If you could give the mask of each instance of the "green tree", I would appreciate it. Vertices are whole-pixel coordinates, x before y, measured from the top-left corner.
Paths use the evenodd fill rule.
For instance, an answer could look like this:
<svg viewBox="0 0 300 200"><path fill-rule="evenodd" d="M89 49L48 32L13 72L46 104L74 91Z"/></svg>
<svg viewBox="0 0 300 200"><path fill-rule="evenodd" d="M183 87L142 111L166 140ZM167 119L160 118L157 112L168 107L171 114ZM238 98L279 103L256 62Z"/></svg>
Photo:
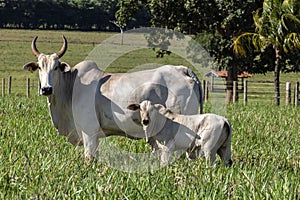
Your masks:
<svg viewBox="0 0 300 200"><path fill-rule="evenodd" d="M108 21L114 18L115 13L117 9L117 4L118 0L0 0L0 27L7 28L46 29L70 29L93 30L116 30L114 26Z"/></svg>
<svg viewBox="0 0 300 200"><path fill-rule="evenodd" d="M203 1L193 0L180 1L174 0L144 0L143 2L146 6L150 15L152 25L161 28L174 29L172 30L195 35L195 39L199 41L207 50L216 61L218 69L228 69L227 90L226 102L232 101L233 85L233 81L236 81L239 70L243 70L241 66L245 65L245 59L241 59L236 57L233 52L232 41L234 37L246 31L254 31L253 26L252 12L263 5L262 4L261 0L238 1L234 0L223 1L217 0L201 0ZM167 39L173 37L168 35L167 38L160 38L164 47L167 43ZM190 56L195 58L199 55L193 55L193 47L189 48ZM153 41L158 40L155 37ZM160 44L155 46L161 46ZM149 41L151 42L151 37Z"/></svg>
<svg viewBox="0 0 300 200"><path fill-rule="evenodd" d="M210 35L211 39L202 44L216 61L216 67L218 70L225 69L229 72L226 80L226 102L233 102L233 82L237 80L237 75L251 65L251 56L248 57L248 59L241 59L236 56L233 51L233 47L232 42L233 38L243 32L250 31L254 30L253 25L252 12L263 5L258 1L254 0L252 1L216 1L216 5L214 10L207 8L208 12L213 13L210 19L210 21L206 20L203 26L205 30L209 30L205 33ZM201 11L205 12L206 9ZM208 13L207 16L210 16Z"/></svg>
<svg viewBox="0 0 300 200"><path fill-rule="evenodd" d="M286 70L286 58L283 53L298 51L299 53L300 43L300 2L297 0L265 0L263 4L263 8L256 11L253 17L255 23L256 31L254 32L247 32L240 35L234 39L234 53L241 55L246 55L254 50L258 50L263 51L269 47L272 47L275 55L275 59L273 63L274 69L274 84L275 100L274 98L275 105L280 105L280 71Z"/></svg>
<svg viewBox="0 0 300 200"><path fill-rule="evenodd" d="M123 44L123 32L128 23L129 22L134 19L134 17L139 9L140 9L141 3L139 0L119 0L117 5L118 9L115 14L115 20L110 21L117 26L120 30L121 34L121 44Z"/></svg>

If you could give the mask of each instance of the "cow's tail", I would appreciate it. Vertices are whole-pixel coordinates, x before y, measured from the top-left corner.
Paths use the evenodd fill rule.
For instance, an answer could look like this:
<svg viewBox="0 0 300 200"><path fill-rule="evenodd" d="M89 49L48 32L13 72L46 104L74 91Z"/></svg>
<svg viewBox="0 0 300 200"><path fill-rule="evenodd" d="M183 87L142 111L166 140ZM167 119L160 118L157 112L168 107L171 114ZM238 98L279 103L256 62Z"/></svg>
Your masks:
<svg viewBox="0 0 300 200"><path fill-rule="evenodd" d="M231 154L231 144L232 134L232 130L230 122L226 119L224 119L224 128L226 129L227 137L224 143L224 146L225 144L227 150L226 155L227 153L225 161L226 166L230 166L232 165Z"/></svg>
<svg viewBox="0 0 300 200"><path fill-rule="evenodd" d="M203 112L203 97L202 86L201 82L197 76L191 69L187 68L185 69L187 70L186 73L187 75L193 79L197 86L199 93L199 97L198 101L199 99L200 110L200 114L204 113Z"/></svg>
<svg viewBox="0 0 300 200"><path fill-rule="evenodd" d="M224 119L225 126L227 131L226 130L227 134L228 132L226 142L229 141L231 141L232 134L232 130L230 122L226 119Z"/></svg>

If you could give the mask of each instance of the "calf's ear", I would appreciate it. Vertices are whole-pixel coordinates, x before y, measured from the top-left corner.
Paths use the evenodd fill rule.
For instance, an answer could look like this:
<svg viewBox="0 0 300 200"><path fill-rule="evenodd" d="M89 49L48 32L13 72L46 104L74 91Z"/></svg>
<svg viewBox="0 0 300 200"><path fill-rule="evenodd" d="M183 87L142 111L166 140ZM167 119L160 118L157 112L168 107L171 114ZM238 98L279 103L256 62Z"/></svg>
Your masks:
<svg viewBox="0 0 300 200"><path fill-rule="evenodd" d="M23 66L24 70L30 71L32 74L34 70L35 72L38 68L38 64L35 62L30 62L28 63Z"/></svg>
<svg viewBox="0 0 300 200"><path fill-rule="evenodd" d="M155 104L154 106L159 112L163 112L162 111L166 110L166 107L160 104Z"/></svg>
<svg viewBox="0 0 300 200"><path fill-rule="evenodd" d="M69 64L64 62L61 62L59 66L60 70L63 72L67 72L71 70L71 68Z"/></svg>
<svg viewBox="0 0 300 200"><path fill-rule="evenodd" d="M127 108L127 109L135 111L136 110L140 109L140 105L138 104L130 104Z"/></svg>

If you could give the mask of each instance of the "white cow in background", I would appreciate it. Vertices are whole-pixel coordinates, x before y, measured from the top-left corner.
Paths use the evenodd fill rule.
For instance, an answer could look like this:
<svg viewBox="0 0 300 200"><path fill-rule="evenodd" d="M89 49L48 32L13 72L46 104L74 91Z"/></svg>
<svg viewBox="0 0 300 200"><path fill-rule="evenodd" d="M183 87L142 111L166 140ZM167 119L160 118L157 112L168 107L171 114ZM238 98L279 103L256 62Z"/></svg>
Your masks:
<svg viewBox="0 0 300 200"><path fill-rule="evenodd" d="M169 162L170 156L174 151L187 150L190 158L195 158L197 152L201 157L203 155L213 163L215 162L217 153L227 166L232 165L231 154L231 142L232 132L230 124L226 118L214 114L184 115L176 114L159 104L153 104L149 101L145 100L139 104L132 104L128 106L128 109L133 110L140 110L141 122L145 132L146 138L151 137L149 142L153 149L160 151L162 165L163 165Z"/></svg>

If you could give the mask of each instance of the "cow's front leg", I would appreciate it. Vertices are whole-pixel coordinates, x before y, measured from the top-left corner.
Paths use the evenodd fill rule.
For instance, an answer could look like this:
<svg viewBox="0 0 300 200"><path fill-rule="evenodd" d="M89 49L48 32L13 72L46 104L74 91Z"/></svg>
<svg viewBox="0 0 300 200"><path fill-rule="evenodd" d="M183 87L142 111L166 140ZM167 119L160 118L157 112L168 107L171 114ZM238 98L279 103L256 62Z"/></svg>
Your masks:
<svg viewBox="0 0 300 200"><path fill-rule="evenodd" d="M98 155L99 155L98 151L99 141L99 137L97 133L92 133L94 134L88 133L84 133L86 132L82 131L82 135L83 139L84 149L85 159L88 160L93 160L98 159Z"/></svg>

